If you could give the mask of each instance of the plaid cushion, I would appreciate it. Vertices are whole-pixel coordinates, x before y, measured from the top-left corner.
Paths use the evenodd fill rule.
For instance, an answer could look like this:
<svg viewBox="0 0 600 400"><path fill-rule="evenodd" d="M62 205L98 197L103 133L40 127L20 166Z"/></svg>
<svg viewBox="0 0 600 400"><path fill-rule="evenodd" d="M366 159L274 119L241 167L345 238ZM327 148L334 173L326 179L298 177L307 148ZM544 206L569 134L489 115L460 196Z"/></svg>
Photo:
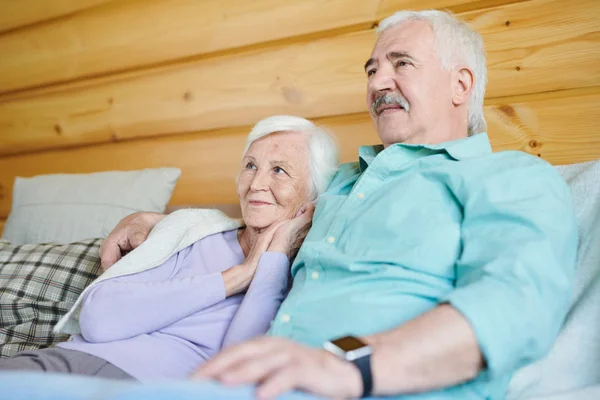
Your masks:
<svg viewBox="0 0 600 400"><path fill-rule="evenodd" d="M103 239L92 239L64 245L52 244L38 244L14 245L0 240L0 358L12 356L21 351L50 347L61 341L68 339L68 335L55 335L51 331L60 318L69 310L85 287L100 274L99 247Z"/></svg>

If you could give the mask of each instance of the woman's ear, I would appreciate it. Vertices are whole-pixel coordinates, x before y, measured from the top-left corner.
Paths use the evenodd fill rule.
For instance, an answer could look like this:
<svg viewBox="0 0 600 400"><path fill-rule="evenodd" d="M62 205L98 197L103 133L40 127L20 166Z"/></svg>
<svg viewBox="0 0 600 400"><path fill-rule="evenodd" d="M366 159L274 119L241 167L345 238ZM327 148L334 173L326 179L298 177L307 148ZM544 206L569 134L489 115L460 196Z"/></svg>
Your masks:
<svg viewBox="0 0 600 400"><path fill-rule="evenodd" d="M453 72L453 93L452 100L454 105L457 106L467 103L472 93L475 81L475 77L473 73L469 68L464 67Z"/></svg>

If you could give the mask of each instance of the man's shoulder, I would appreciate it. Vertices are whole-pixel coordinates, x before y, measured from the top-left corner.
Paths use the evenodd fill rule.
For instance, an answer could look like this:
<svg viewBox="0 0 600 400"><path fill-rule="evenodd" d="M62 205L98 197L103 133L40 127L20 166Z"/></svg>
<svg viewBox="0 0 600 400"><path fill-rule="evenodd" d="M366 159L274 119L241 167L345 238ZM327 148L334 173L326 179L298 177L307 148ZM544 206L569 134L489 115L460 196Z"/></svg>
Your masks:
<svg viewBox="0 0 600 400"><path fill-rule="evenodd" d="M560 178L560 176L554 167L546 161L540 158L521 151L503 151L491 153L474 159L472 159L479 167L473 170L469 164L465 163L465 167L478 174L498 174L502 175L509 174L520 174L527 171L556 178Z"/></svg>
<svg viewBox="0 0 600 400"><path fill-rule="evenodd" d="M345 163L340 165L329 186L329 188L335 187L339 185L340 183L344 183L350 179L353 179L359 175L360 175L360 168L358 162L351 162L349 163Z"/></svg>
<svg viewBox="0 0 600 400"><path fill-rule="evenodd" d="M542 159L521 151L502 151L493 153L474 159L474 165L467 162L463 164L464 178L476 187L489 189L495 186L499 188L509 187L514 188L522 188L522 192L532 194L536 192L540 193L558 191L568 193L570 188L554 166Z"/></svg>

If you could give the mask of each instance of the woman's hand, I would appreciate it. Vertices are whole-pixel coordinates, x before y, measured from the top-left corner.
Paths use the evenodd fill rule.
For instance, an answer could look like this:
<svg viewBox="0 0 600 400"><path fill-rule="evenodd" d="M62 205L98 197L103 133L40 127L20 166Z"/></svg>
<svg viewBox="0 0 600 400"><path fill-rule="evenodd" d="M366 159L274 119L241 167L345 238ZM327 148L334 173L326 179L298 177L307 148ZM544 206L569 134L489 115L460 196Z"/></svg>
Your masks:
<svg viewBox="0 0 600 400"><path fill-rule="evenodd" d="M290 260L295 257L311 226L315 207L313 203L306 203L298 213L296 217L287 221L277 229L267 251L272 252L280 252L286 254Z"/></svg>
<svg viewBox="0 0 600 400"><path fill-rule="evenodd" d="M242 292L248 288L253 278L261 256L269 247L276 231L284 224L288 222L287 220L275 223L258 235L245 260L242 264L234 266L223 272L223 277L225 285L227 297Z"/></svg>

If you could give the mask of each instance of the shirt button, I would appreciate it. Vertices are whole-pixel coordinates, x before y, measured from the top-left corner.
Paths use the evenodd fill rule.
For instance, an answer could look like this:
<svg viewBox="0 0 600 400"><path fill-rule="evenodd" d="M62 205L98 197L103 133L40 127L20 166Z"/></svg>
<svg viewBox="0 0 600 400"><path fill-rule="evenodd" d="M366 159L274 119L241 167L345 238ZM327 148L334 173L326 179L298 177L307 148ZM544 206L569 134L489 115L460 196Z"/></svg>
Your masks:
<svg viewBox="0 0 600 400"><path fill-rule="evenodd" d="M334 236L330 236L329 238L328 236L327 242L331 244L335 242L335 238Z"/></svg>
<svg viewBox="0 0 600 400"><path fill-rule="evenodd" d="M283 314L280 319L282 323L289 323L291 319L290 315L288 314Z"/></svg>
<svg viewBox="0 0 600 400"><path fill-rule="evenodd" d="M357 194L357 198L362 200L362 198L363 200L365 196L363 192L361 192Z"/></svg>
<svg viewBox="0 0 600 400"><path fill-rule="evenodd" d="M316 280L320 279L319 278L319 272L315 271L311 273L311 279Z"/></svg>

